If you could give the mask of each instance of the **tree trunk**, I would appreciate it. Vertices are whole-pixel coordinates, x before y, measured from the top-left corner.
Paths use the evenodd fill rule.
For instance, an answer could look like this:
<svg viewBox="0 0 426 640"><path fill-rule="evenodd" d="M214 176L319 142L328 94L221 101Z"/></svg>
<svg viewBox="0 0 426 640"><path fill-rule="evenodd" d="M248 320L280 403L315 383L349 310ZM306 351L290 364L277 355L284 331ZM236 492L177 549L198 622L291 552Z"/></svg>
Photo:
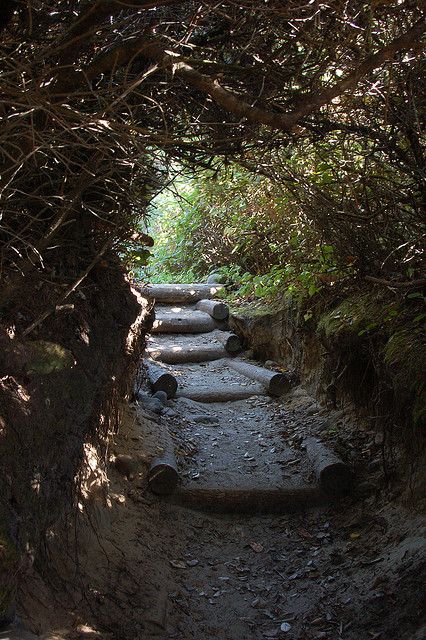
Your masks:
<svg viewBox="0 0 426 640"><path fill-rule="evenodd" d="M234 360L228 359L227 364L232 368L238 372L249 378L257 381L264 385L269 395L274 396L280 396L287 392L291 386L287 376L284 374L271 371L248 363L240 360Z"/></svg>
<svg viewBox="0 0 426 640"><path fill-rule="evenodd" d="M304 442L306 446L306 451L318 479L323 490L330 495L340 496L349 493L353 481L353 476L350 467L346 464L333 452L328 449L325 445L315 438L307 438Z"/></svg>

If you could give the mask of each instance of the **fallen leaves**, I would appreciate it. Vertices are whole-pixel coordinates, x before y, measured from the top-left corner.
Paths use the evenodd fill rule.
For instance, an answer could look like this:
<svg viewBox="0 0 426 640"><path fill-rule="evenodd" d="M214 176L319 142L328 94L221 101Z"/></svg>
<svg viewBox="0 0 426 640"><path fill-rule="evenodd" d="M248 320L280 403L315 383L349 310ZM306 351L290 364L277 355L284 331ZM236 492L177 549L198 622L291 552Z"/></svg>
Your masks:
<svg viewBox="0 0 426 640"><path fill-rule="evenodd" d="M353 540L357 540L361 537L361 533L357 532L354 532L350 533L350 539Z"/></svg>
<svg viewBox="0 0 426 640"><path fill-rule="evenodd" d="M174 560L170 559L169 562L172 567L178 569L186 569L187 567L186 563L184 561L178 560Z"/></svg>

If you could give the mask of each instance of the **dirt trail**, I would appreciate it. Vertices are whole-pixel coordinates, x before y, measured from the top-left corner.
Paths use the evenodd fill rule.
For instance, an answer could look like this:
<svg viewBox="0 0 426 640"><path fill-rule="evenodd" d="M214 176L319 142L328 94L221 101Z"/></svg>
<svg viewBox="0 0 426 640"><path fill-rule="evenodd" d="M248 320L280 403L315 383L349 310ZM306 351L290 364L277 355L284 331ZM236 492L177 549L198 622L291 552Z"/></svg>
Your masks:
<svg viewBox="0 0 426 640"><path fill-rule="evenodd" d="M86 638L189 640L253 640L273 638L299 640L409 640L426 638L421 628L425 602L424 519L395 505L394 497L381 490L380 447L371 432L350 427L342 413L324 411L300 386L279 400L267 397L259 386L231 371L221 361L173 365L179 381L179 396L161 408L151 405L148 393L125 410L123 423L112 452L142 459L133 480L127 479L111 465L106 503L99 501L92 508L93 525L80 533L92 541L80 546L79 565L85 568L80 601L74 586L71 594L62 587L71 580L69 563L58 569L61 585L52 601L52 591L35 576L26 585L27 626L44 638ZM216 515L187 509L151 495L147 488L147 461L158 453L157 435L159 424L166 425L174 439L183 487L279 487L285 483L298 486L316 482L302 446L305 435L314 434L330 439L344 451L362 481L357 494L332 505L284 515ZM226 387L253 391L249 396L222 403L201 403L186 397L195 389ZM175 345L190 338L177 336L172 339ZM50 599L49 609L39 606ZM93 543L93 528L98 541Z"/></svg>

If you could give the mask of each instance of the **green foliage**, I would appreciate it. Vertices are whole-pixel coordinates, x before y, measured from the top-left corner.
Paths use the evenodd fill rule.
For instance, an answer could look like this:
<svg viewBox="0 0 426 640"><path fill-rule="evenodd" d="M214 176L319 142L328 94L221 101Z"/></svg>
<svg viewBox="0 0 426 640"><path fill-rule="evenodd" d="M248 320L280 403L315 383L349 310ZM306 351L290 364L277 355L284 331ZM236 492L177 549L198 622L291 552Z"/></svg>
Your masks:
<svg viewBox="0 0 426 640"><path fill-rule="evenodd" d="M145 247L132 245L128 245L122 253L121 256L123 263L127 271L134 277L139 278L142 272L143 268L147 266L152 253Z"/></svg>
<svg viewBox="0 0 426 640"><path fill-rule="evenodd" d="M425 326L423 321L426 315L421 308L424 303L423 294L408 294L405 301L401 298L394 298L384 295L379 297L376 291L370 291L362 294L357 293L347 298L336 307L324 313L320 318L317 326L318 330L328 337L342 333L352 333L362 337L379 332L383 335L391 336L402 329L404 332L408 331L414 334L421 333Z"/></svg>
<svg viewBox="0 0 426 640"><path fill-rule="evenodd" d="M402 404L407 398L414 397L412 412L413 427L424 428L426 423L426 387L424 373L426 366L426 343L423 332L413 326L401 328L391 335L384 348L384 360L387 366L395 373L393 377L394 387L397 396Z"/></svg>
<svg viewBox="0 0 426 640"><path fill-rule="evenodd" d="M217 174L205 173L191 179L180 179L174 183L174 191L163 192L154 201L151 216L150 231L156 239L153 258L147 271L147 278L159 282L186 282L204 277L213 272L224 274L231 287L233 297L271 299L284 293L296 299L311 297L320 291L326 282L334 282L354 270L348 265L344 268L337 264L333 245L322 242L318 233L303 214L297 201L290 193L264 177L253 175L250 171L233 166Z"/></svg>

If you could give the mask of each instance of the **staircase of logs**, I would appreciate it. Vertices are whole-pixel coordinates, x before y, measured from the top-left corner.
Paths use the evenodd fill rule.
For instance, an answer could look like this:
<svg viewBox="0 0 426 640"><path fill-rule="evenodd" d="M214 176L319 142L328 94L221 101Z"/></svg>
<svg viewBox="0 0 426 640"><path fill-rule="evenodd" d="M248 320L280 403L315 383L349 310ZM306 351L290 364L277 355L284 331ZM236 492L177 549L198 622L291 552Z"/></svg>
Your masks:
<svg viewBox="0 0 426 640"><path fill-rule="evenodd" d="M228 329L229 309L223 301L215 299L224 286L219 284L157 284L140 288L142 295L155 301L155 318L148 342L145 362L148 380L152 393L165 392L168 399L184 398L203 403L236 401L259 395L279 397L289 391L290 383L286 374L269 370L249 362L240 355L243 349L240 338ZM164 456L153 461L150 472L149 483L151 490L160 495L172 495L172 501L191 507L236 512L280 512L316 505L325 500L347 493L352 481L351 470L316 438L307 438L306 450L319 484L306 487L257 492L234 489L226 490L175 490L178 480L178 473L172 445L168 445ZM195 364L199 365L194 376Z"/></svg>
<svg viewBox="0 0 426 640"><path fill-rule="evenodd" d="M238 400L254 395L268 394L272 396L280 396L288 390L290 384L285 373L277 373L249 363L237 356L242 350L241 338L229 331L228 321L229 310L226 304L213 298L221 291L222 285L195 284L193 285L153 285L142 290L143 295L155 299L155 319L147 350L149 357L146 361L150 385L153 391L163 390L171 397L178 396L191 398L204 402L216 402ZM220 360L223 371L231 369L241 384L234 384L232 388L216 376L209 374L204 383L195 385L189 384L179 388L173 365L208 362Z"/></svg>

